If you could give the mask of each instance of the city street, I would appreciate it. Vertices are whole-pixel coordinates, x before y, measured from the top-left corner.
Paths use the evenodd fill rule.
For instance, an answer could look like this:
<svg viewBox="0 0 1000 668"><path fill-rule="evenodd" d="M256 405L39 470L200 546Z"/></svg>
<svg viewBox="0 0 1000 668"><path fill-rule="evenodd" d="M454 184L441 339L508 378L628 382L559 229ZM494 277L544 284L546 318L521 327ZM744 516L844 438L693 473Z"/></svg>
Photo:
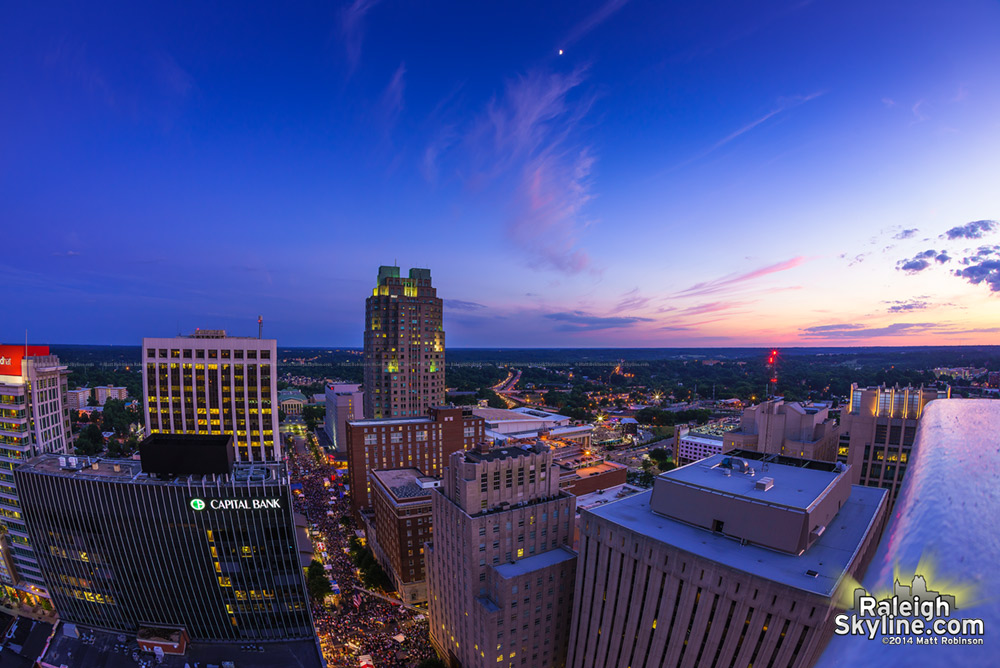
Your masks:
<svg viewBox="0 0 1000 668"><path fill-rule="evenodd" d="M350 515L350 504L347 495L337 498L338 485L326 486L335 468L317 461L305 448L289 449L289 468L292 474L292 482L302 484L302 494L295 499L296 511L303 513L320 534L316 551L317 558L322 560L321 553L326 551L325 563L332 567L327 571L343 593L339 606L328 606L313 602L313 615L323 651L329 666L357 668L359 656L370 655L376 667L410 668L435 655L429 641L426 615L386 602L379 593L361 593L358 589L366 592L348 552L349 532L340 521L342 517ZM355 593L360 593L360 606L355 605ZM306 440L296 436L297 446ZM393 637L403 635L403 643Z"/></svg>

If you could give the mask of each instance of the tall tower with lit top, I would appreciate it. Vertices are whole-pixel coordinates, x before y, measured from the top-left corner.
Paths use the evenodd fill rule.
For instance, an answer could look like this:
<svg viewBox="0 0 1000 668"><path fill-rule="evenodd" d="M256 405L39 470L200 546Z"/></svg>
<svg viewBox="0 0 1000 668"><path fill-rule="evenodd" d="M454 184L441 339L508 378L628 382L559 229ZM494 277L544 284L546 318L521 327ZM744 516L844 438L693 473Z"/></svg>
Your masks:
<svg viewBox="0 0 1000 668"><path fill-rule="evenodd" d="M364 345L364 417L370 419L423 416L429 407L443 404L445 400L445 334L443 328L443 304L431 282L430 269L411 268L407 277L401 277L398 266L381 266L373 293L366 301Z"/></svg>

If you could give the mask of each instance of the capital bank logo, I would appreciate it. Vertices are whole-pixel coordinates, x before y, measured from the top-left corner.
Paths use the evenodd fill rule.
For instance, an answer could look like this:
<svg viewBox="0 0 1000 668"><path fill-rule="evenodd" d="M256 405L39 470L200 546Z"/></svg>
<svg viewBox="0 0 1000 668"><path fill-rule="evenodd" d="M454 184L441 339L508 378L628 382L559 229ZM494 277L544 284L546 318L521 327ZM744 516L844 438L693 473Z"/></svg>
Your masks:
<svg viewBox="0 0 1000 668"><path fill-rule="evenodd" d="M199 511L203 510L206 506L205 502L199 498L195 498L190 501L190 505L193 510Z"/></svg>

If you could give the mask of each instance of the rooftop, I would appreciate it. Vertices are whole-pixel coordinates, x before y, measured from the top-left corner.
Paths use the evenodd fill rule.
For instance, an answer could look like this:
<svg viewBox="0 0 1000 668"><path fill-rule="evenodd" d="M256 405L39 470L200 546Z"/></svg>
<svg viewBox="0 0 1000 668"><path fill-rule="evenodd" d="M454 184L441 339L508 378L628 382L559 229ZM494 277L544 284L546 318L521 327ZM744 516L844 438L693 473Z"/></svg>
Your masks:
<svg viewBox="0 0 1000 668"><path fill-rule="evenodd" d="M667 545L740 571L744 571L787 586L828 597L832 596L874 521L886 490L853 485L850 497L819 539L801 555L788 554L751 544L742 545L738 540L653 513L650 507L651 489L599 506L594 506L584 511L640 534L648 536Z"/></svg>
<svg viewBox="0 0 1000 668"><path fill-rule="evenodd" d="M696 462L660 474L659 479L712 491L722 495L804 510L812 506L847 470L840 470L832 463L781 457L770 457L764 462L760 453L749 451L736 450L725 454L716 454ZM742 459L748 462L751 474L737 472L736 468L728 469L723 465L726 460L732 461ZM755 484L764 477L773 479L773 486L766 491L757 489Z"/></svg>
<svg viewBox="0 0 1000 668"><path fill-rule="evenodd" d="M216 484L211 475L192 474L158 478L143 472L141 462L133 459L121 459L78 457L50 453L40 455L19 465L18 470L27 473L37 473L72 478L104 480L110 482L162 485L182 485L207 483ZM217 477L222 481L235 484L282 485L287 480L284 465L278 462L234 464L231 476L223 475Z"/></svg>
<svg viewBox="0 0 1000 668"><path fill-rule="evenodd" d="M473 463L495 461L510 458L521 457L539 453L533 445L524 445L522 446L507 446L490 449L488 452L480 452L476 450L469 450L464 452L466 462Z"/></svg>
<svg viewBox="0 0 1000 668"><path fill-rule="evenodd" d="M407 502L430 498L431 489L422 487L420 482L429 478L416 468L404 468L402 469L388 469L371 471L371 475L377 479L392 495L397 502Z"/></svg>
<svg viewBox="0 0 1000 668"><path fill-rule="evenodd" d="M569 417L534 409L524 407L517 409L477 408L473 408L473 413L478 416L490 422L519 421L550 421L569 420Z"/></svg>
<svg viewBox="0 0 1000 668"><path fill-rule="evenodd" d="M532 572L576 558L576 554L562 547L558 547L547 551L509 563L505 563L495 567L495 570L500 577L507 579L528 574Z"/></svg>
<svg viewBox="0 0 1000 668"><path fill-rule="evenodd" d="M323 665L316 641L304 640L275 643L255 643L250 641L229 643L189 643L186 655L180 656L165 654L162 663L157 664L152 652L140 652L138 656L161 668L183 668L197 665L204 666L223 666L227 661L241 668L271 668L276 665L285 668L319 668ZM82 634L95 637L93 644L85 643L80 639L57 632L44 655L44 661L51 666L85 666L89 668L136 668L137 664L132 657L133 651L138 651L138 644L134 637L126 637L125 642L120 642L118 634L80 629Z"/></svg>

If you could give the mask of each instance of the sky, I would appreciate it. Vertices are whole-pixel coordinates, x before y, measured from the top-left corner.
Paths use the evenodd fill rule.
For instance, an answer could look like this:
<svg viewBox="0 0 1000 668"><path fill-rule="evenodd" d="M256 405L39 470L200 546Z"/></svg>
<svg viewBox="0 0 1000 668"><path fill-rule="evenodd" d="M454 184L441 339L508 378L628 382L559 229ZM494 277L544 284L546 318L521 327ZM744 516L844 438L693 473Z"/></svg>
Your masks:
<svg viewBox="0 0 1000 668"><path fill-rule="evenodd" d="M360 346L365 306L380 265L428 267L443 303L449 347L679 347L991 344L1000 339L1000 5L990 0L675 2L628 0L541 2L354 0L350 2L8 3L0 27L0 276L5 288L0 341L50 343L139 344L141 339L215 327L255 336L257 315L281 346Z"/></svg>

